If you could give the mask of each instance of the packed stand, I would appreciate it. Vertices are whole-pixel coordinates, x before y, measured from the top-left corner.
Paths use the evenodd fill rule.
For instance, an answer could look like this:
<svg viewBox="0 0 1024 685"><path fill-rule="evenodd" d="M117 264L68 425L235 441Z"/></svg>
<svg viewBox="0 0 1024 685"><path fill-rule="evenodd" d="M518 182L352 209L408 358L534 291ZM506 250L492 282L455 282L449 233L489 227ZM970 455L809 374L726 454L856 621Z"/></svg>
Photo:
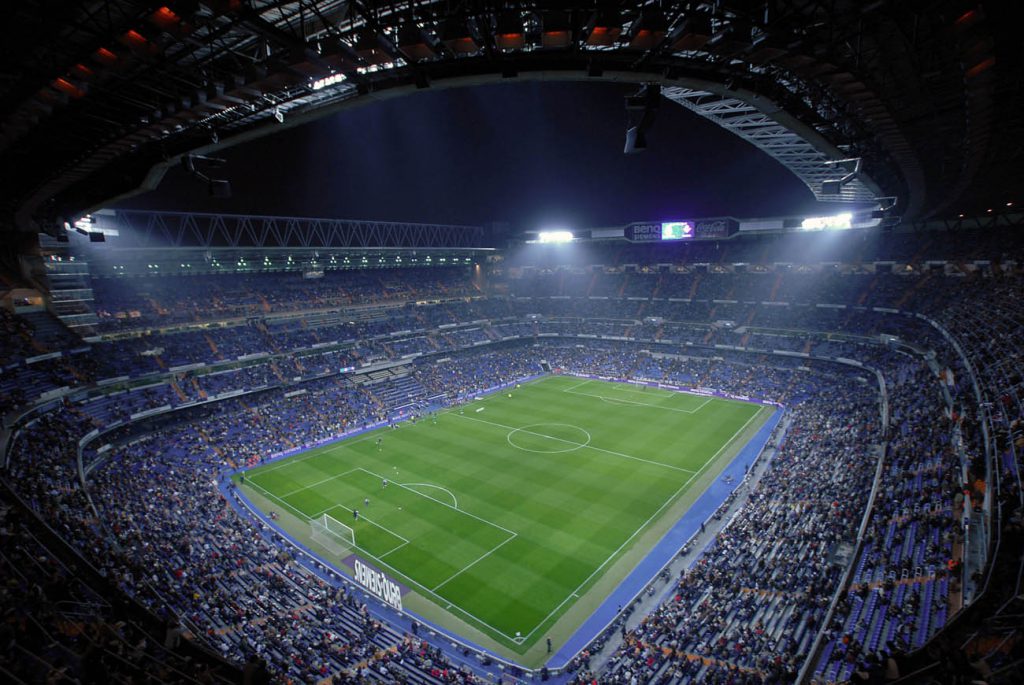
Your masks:
<svg viewBox="0 0 1024 685"><path fill-rule="evenodd" d="M854 539L870 488L878 455L869 447L881 438L876 389L853 383L841 388L825 385L791 410L792 425L767 470L749 496L749 500L695 565L683 572L672 597L626 635L599 682L619 683L720 682L789 682L801 667L797 655L805 653L815 636L843 570L830 561L838 546ZM590 674L584 671L577 682L589 682Z"/></svg>

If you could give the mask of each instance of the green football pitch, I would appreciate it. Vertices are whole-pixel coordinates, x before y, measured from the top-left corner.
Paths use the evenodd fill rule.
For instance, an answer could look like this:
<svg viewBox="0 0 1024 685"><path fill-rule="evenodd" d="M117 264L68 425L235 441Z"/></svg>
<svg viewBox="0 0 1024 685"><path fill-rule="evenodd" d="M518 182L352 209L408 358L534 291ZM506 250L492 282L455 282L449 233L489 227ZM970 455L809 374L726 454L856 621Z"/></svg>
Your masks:
<svg viewBox="0 0 1024 685"><path fill-rule="evenodd" d="M244 485L257 505L287 513L290 521L304 523L291 532L308 544L313 533L308 521L328 515L353 530L355 547L335 550L334 563L352 552L515 654L525 653L613 567L618 569L625 554L641 558L653 542L648 532L678 519L683 494L703 487L772 412L755 404L565 376L548 376L506 392L497 393L396 428L383 428L247 471Z"/></svg>

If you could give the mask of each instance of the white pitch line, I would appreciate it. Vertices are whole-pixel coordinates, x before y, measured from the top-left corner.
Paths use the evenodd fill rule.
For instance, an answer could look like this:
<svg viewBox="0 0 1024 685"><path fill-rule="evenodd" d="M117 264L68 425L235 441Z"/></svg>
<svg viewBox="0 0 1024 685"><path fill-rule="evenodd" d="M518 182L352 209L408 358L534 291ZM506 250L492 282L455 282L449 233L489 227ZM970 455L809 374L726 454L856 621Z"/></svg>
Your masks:
<svg viewBox="0 0 1024 685"><path fill-rule="evenodd" d="M610 395L597 395L584 392L578 392L570 389L562 391L571 394L595 398L608 401L620 402L626 404L660 409L679 413L694 414L711 401L710 398L705 399L701 404L692 409L684 409L674 408L658 404L654 404L616 397L614 393ZM641 394L635 392L634 390L634 394Z"/></svg>
<svg viewBox="0 0 1024 685"><path fill-rule="evenodd" d="M342 477L354 472L357 469L352 469L323 479L314 483L281 495L282 498L286 498L298 493Z"/></svg>
<svg viewBox="0 0 1024 685"><path fill-rule="evenodd" d="M442 597L408 576L402 571L357 545L353 546L371 559L376 560L380 565L389 569L410 585L437 599L439 604L446 604L450 610L454 606L458 613L470 618L474 622L491 630L494 634L511 641L516 639L466 610L453 604L449 600ZM303 518L308 518L286 502L280 501L285 506L292 509ZM264 490L269 497L277 499L274 495ZM260 489L264 489L254 482L252 486ZM390 550L384 555L389 554L396 550Z"/></svg>
<svg viewBox="0 0 1024 685"><path fill-rule="evenodd" d="M406 574L401 570L387 563L381 558L399 549L402 545L386 552L380 558L358 545L354 545L355 548L380 565L389 569L410 585L437 599L439 604L447 604L450 609L454 606L457 613L469 618L474 622L488 629L497 635L511 641L516 639L509 635L463 608L457 605L453 605L450 600L442 597ZM290 509L302 518L310 519L306 515L291 505L271 493L254 481L251 486L261 490L269 497L277 500L284 506ZM516 537L517 534L502 527L461 510L455 509L460 512L474 517L492 526L506 531ZM387 528L368 520L367 521L405 541L404 545L410 541ZM413 490L409 490L428 499L434 499ZM445 506L454 507L438 500L434 500ZM329 509L321 513L326 513Z"/></svg>
<svg viewBox="0 0 1024 685"><path fill-rule="evenodd" d="M510 430L514 430L519 432L547 438L560 442L577 445L583 448L591 449L623 458L646 463L690 474L695 472L692 470L634 456L597 447L591 444L583 444L573 441L528 430L521 428L517 428L498 423L463 415L458 415L462 418Z"/></svg>
<svg viewBox="0 0 1024 685"><path fill-rule="evenodd" d="M289 509L303 518L308 518L305 514L292 505L282 499L254 481L246 481L246 484L261 491L267 497L278 501L280 504Z"/></svg>
<svg viewBox="0 0 1024 685"><path fill-rule="evenodd" d="M614 389L617 392L642 395L650 398L660 396L664 398L669 398L682 393L655 387L648 390L636 390L636 384L612 381L607 381L602 384ZM563 390L563 392L572 392L576 387Z"/></svg>
<svg viewBox="0 0 1024 685"><path fill-rule="evenodd" d="M377 559L382 559L387 556L397 551L410 543L407 541L402 543L398 546L393 549L386 552L377 557Z"/></svg>
<svg viewBox="0 0 1024 685"><path fill-rule="evenodd" d="M366 441L372 438L372 434L357 439L355 435L348 438L342 437L336 442L329 445L314 446L289 457L281 457L278 462L262 467L254 467L253 471L258 471L253 477L259 477L265 474L299 463L308 459L335 452L339 449ZM375 429L370 433L373 433L380 429Z"/></svg>
<svg viewBox="0 0 1024 685"><path fill-rule="evenodd" d="M433 501L443 506L447 507L481 522L510 534L514 535L517 533L495 523L452 505L443 501L420 492L403 484L391 481L395 485L426 499ZM360 467L354 470L359 470L383 480L385 477Z"/></svg>
<svg viewBox="0 0 1024 685"><path fill-rule="evenodd" d="M441 587L463 573L470 568L491 555L500 548L517 537L517 534L513 533L511 536L487 552L464 567L436 586L430 591L435 592Z"/></svg>
<svg viewBox="0 0 1024 685"><path fill-rule="evenodd" d="M581 382L566 389L563 389L563 392L570 392L575 389L583 386L593 381L590 379L586 379Z"/></svg>
<svg viewBox="0 0 1024 685"><path fill-rule="evenodd" d="M458 502L456 496L448 489L434 484L426 483L403 483L402 486L412 490L412 486L428 487L441 490L447 493L452 499L454 503L454 508L458 509Z"/></svg>
<svg viewBox="0 0 1024 685"><path fill-rule="evenodd" d="M421 590L437 599L442 604L448 604L449 609L453 607L456 612L489 629L495 634L513 642L522 643L531 636L553 615L558 612L565 603L572 599L574 596L578 596L579 591L605 566L637 535L646 528L650 521L660 513L669 503L673 502L678 495L680 490L684 489L690 483L703 471L712 463L716 460L718 456L725 448L729 446L739 433L743 431L762 411L760 407L735 434L716 452L714 456L710 459L696 472L683 469L678 470L686 471L693 474L656 512L643 524L607 559L564 600L557 606L532 630L526 636L514 637L507 634L500 630L466 610L456 605L451 604L449 600L442 597L420 583L409 577L405 573L370 553L357 545L355 547L372 559L377 560L380 565L392 570L397 575L404 579L411 585ZM372 435L356 440L344 440L330 447L325 451L330 452L371 438ZM251 485L261 490L270 497L274 499L278 499L284 506L297 512L305 519L306 516L297 510L291 505L270 493L257 483L251 481ZM314 454L306 455L298 459L292 458L281 460L283 462L265 470L268 471L323 453L318 451ZM503 425L466 416L462 417L504 428L510 428ZM445 506L451 507L451 505L413 490L410 491L433 500ZM501 527L478 517L474 516L483 522L499 528ZM462 416L454 413L454 409L448 409L445 413ZM626 455L612 453L617 455L632 459L637 459ZM389 554L396 550L390 550L384 554ZM591 382L589 379L580 385ZM609 451L591 447L600 451ZM664 464L659 465L675 468ZM507 531L515 535L514 531ZM461 510L457 510L463 513L468 513ZM658 462L652 462L651 463L658 464ZM393 532L385 528L389 532Z"/></svg>
<svg viewBox="0 0 1024 685"><path fill-rule="evenodd" d="M359 519L389 533L391 535L403 541L404 545L410 542L407 538L361 514ZM334 509L339 508L351 513L353 510L340 504L336 504L308 518L311 520L319 518L324 514ZM364 549L360 547L358 549Z"/></svg>
<svg viewBox="0 0 1024 685"><path fill-rule="evenodd" d="M436 598L439 604L444 605L450 610L454 607L458 613L468 617L477 623L491 630L497 635L511 641L515 640L514 636L510 636L456 604L452 603L450 599L444 598L418 582L409 577L403 572L379 558L367 553L370 558L376 560L380 565L392 570L397 575L411 585L423 590L427 594Z"/></svg>
<svg viewBox="0 0 1024 685"><path fill-rule="evenodd" d="M616 557L619 552L647 527L649 523L663 511L670 503L674 502L681 492L710 465L716 461L720 453L733 442L738 435L748 426L753 419L760 415L763 407L759 407L757 411L751 416L715 454L712 458L708 459L700 469L696 472L670 497L639 527L598 567L558 605L527 634L524 639L528 638L540 627L557 612L611 561Z"/></svg>

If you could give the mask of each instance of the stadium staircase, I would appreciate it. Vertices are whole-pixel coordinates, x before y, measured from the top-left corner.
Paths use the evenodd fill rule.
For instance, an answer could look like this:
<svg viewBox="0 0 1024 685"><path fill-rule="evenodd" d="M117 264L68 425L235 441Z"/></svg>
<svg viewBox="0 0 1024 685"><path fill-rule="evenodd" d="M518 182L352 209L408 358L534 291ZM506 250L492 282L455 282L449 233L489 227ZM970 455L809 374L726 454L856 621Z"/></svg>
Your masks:
<svg viewBox="0 0 1024 685"><path fill-rule="evenodd" d="M172 388L182 403L190 401L189 400L188 396L180 386L176 377L172 377L170 380L170 384Z"/></svg>
<svg viewBox="0 0 1024 685"><path fill-rule="evenodd" d="M914 282L903 294L897 301L893 307L897 309L902 309L905 304L910 300L912 296L926 286L933 277L933 272L927 272L923 278L917 279Z"/></svg>
<svg viewBox="0 0 1024 685"><path fill-rule="evenodd" d="M360 384L359 389L361 393L367 400L372 405L380 412L386 411L386 408L376 395L371 392Z"/></svg>
<svg viewBox="0 0 1024 685"><path fill-rule="evenodd" d="M92 381L92 378L68 361L64 360L62 366L71 373L73 377L81 383L88 383Z"/></svg>
<svg viewBox="0 0 1024 685"><path fill-rule="evenodd" d="M224 450L213 441L203 427L197 425L197 432L206 444L219 456L224 456ZM238 466L232 462L232 463L233 468Z"/></svg>
<svg viewBox="0 0 1024 685"><path fill-rule="evenodd" d="M33 347L43 353L54 351L81 343L81 338L57 318L49 312L41 308L18 308L17 314L33 328L33 334L29 341Z"/></svg>
<svg viewBox="0 0 1024 685"><path fill-rule="evenodd" d="M908 262L910 265L918 265L931 248L934 239L924 233L919 234L920 243L918 248Z"/></svg>
<svg viewBox="0 0 1024 685"><path fill-rule="evenodd" d="M224 359L220 354L217 346L213 339L207 334L204 334L204 338L208 345L211 351L214 355L216 359Z"/></svg>
<svg viewBox="0 0 1024 685"><path fill-rule="evenodd" d="M632 274L626 273L618 290L617 295L618 298L623 298L628 284Z"/></svg>
<svg viewBox="0 0 1024 685"><path fill-rule="evenodd" d="M282 384L287 382L276 361L270 361L270 368L275 376Z"/></svg>
<svg viewBox="0 0 1024 685"><path fill-rule="evenodd" d="M864 291L860 294L857 300L857 306L863 306L873 290L877 287L878 281L878 277L876 274L868 284Z"/></svg>
<svg viewBox="0 0 1024 685"><path fill-rule="evenodd" d="M198 378L193 376L190 380L193 387L199 398L204 400L208 398L208 393L200 386Z"/></svg>
<svg viewBox="0 0 1024 685"><path fill-rule="evenodd" d="M49 352L49 348L36 338L33 337L28 339L29 346L36 352L40 354L45 354Z"/></svg>
<svg viewBox="0 0 1024 685"><path fill-rule="evenodd" d="M39 236L39 246L58 258L44 260L44 266L48 285L47 308L63 325L77 337L95 335L98 320L93 307L94 298L89 263L79 255L73 255L68 243L61 243L42 232Z"/></svg>
<svg viewBox="0 0 1024 685"><path fill-rule="evenodd" d="M769 295L768 301L773 302L777 302L777 296L783 282L783 274L779 272L776 276ZM753 317L753 311L752 314Z"/></svg>
<svg viewBox="0 0 1024 685"><path fill-rule="evenodd" d="M168 313L166 309L155 299L151 297L145 297L145 299L155 313L159 316L164 316Z"/></svg>
<svg viewBox="0 0 1024 685"><path fill-rule="evenodd" d="M426 391L412 375L406 375L394 379L374 388L374 392L388 409L392 410L411 405L425 400L427 395Z"/></svg>
<svg viewBox="0 0 1024 685"><path fill-rule="evenodd" d="M687 297L692 300L696 299L698 290L702 279L703 274L697 273L692 283Z"/></svg>

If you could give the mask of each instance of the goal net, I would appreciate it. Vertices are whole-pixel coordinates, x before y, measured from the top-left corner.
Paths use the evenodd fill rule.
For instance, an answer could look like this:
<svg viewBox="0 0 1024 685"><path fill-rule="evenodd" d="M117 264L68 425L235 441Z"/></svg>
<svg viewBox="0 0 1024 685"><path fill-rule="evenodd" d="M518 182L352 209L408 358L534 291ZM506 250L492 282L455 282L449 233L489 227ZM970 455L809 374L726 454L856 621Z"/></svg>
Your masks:
<svg viewBox="0 0 1024 685"><path fill-rule="evenodd" d="M320 518L310 520L312 540L336 555L342 554L355 546L355 538L353 529L327 514L323 514Z"/></svg>

